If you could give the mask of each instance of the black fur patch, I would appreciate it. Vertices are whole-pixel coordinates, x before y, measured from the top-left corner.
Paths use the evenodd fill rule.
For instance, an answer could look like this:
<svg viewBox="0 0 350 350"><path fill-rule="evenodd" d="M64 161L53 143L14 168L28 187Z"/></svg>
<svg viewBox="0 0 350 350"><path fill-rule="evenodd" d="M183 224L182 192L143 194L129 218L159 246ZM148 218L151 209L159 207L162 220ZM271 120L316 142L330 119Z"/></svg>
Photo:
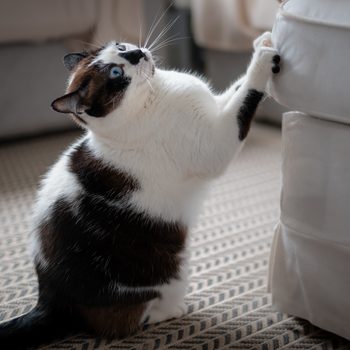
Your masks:
<svg viewBox="0 0 350 350"><path fill-rule="evenodd" d="M101 50L97 50L90 53L86 53L86 56L78 61L74 67L74 78L67 90L65 95L53 101L52 106L54 110L63 113L72 113L82 122L86 124L77 114L84 112L92 117L104 117L118 107L132 79L124 74L111 80L110 75L110 70L116 65L112 64L91 64ZM123 65L118 66L123 70Z"/></svg>
<svg viewBox="0 0 350 350"><path fill-rule="evenodd" d="M157 291L138 292L134 291L128 292L120 291L118 286L139 287L157 285L169 282L170 279L178 277L181 260L179 253L183 250L186 238L186 228L178 223L170 223L151 218L145 214L139 213L123 203L130 193L138 188L137 182L128 175L105 165L100 160L93 157L84 142L71 155L71 170L76 173L85 191L73 203L61 198L52 207L50 218L41 224L39 229L44 257L49 261L50 266L47 270L37 266L39 281L42 290L49 295L54 294L54 299L63 298L73 304L96 306L107 306L116 303L141 303L159 296Z"/></svg>
<svg viewBox="0 0 350 350"><path fill-rule="evenodd" d="M81 323L76 322L76 319L69 309L57 303L43 305L39 299L38 305L28 313L17 318L0 324L0 339L1 349L21 350L30 349L35 349L40 345L51 342L58 339L81 331L83 327Z"/></svg>
<svg viewBox="0 0 350 350"><path fill-rule="evenodd" d="M99 74L95 74L90 83L88 87L88 93L87 98L82 101L81 103L89 107L85 111L89 116L96 117L104 117L117 107L121 101L127 88L131 81L131 78L125 76L118 78L112 80L108 78L108 73L105 72L100 72ZM108 72L108 68L104 70Z"/></svg>
<svg viewBox="0 0 350 350"><path fill-rule="evenodd" d="M119 56L127 60L130 64L134 65L138 64L141 58L143 58L147 61L148 60L146 55L140 49L136 49L134 50L127 51L125 52L119 53Z"/></svg>
<svg viewBox="0 0 350 350"><path fill-rule="evenodd" d="M247 95L244 100L242 105L239 110L237 118L239 129L239 140L242 141L246 138L250 128L251 122L255 114L257 108L264 95L263 93L253 89L249 89Z"/></svg>
<svg viewBox="0 0 350 350"><path fill-rule="evenodd" d="M137 181L128 174L125 173L108 165L95 157L90 151L84 140L76 149L71 156L70 170L77 175L78 179L85 189L89 194L99 196L104 199L113 200L119 200L129 193L139 189L139 185Z"/></svg>

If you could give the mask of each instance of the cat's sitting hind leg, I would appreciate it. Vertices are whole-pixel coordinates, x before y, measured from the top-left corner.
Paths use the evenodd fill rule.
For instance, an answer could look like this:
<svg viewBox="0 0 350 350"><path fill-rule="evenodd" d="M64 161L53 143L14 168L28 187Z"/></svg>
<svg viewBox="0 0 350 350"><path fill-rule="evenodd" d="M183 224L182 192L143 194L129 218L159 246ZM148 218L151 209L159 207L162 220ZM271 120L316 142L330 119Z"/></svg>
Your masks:
<svg viewBox="0 0 350 350"><path fill-rule="evenodd" d="M184 297L186 292L187 282L183 279L174 279L168 284L162 286L160 292L161 296L158 298L150 302L149 306L148 306L143 318L143 323L149 324L161 322L169 319L182 317L187 311L186 305L184 301Z"/></svg>

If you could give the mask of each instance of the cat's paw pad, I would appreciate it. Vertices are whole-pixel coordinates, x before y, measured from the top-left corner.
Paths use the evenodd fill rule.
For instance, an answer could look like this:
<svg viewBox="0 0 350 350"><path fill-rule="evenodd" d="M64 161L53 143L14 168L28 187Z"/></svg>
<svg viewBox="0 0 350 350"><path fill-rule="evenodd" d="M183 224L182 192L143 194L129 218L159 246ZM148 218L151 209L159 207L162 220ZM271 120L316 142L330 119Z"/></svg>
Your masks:
<svg viewBox="0 0 350 350"><path fill-rule="evenodd" d="M250 65L247 72L247 78L257 91L265 91L266 85L271 77L275 74L279 73L280 69L280 65L281 59L278 53L275 49L268 47L260 47L254 54Z"/></svg>
<svg viewBox="0 0 350 350"><path fill-rule="evenodd" d="M275 74L279 73L280 71L281 58L277 51L275 49L268 47L261 47L255 52L254 57L257 66L262 70L266 72L269 71Z"/></svg>
<svg viewBox="0 0 350 350"><path fill-rule="evenodd" d="M278 74L280 72L280 68L281 58L279 54L275 54L272 59L272 71L274 74Z"/></svg>
<svg viewBox="0 0 350 350"><path fill-rule="evenodd" d="M253 44L254 50L257 50L262 47L272 47L272 36L271 32L266 32L264 33L254 40Z"/></svg>

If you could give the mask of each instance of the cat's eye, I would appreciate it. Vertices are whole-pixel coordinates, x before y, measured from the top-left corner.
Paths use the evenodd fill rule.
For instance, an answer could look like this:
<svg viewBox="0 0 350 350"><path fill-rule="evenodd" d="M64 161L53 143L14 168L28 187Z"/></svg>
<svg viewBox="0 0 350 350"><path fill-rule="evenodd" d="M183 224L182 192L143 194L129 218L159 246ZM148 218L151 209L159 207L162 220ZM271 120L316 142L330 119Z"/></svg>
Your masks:
<svg viewBox="0 0 350 350"><path fill-rule="evenodd" d="M114 79L119 77L123 75L123 71L121 67L117 66L113 66L110 70L110 71L109 75L110 79Z"/></svg>
<svg viewBox="0 0 350 350"><path fill-rule="evenodd" d="M118 44L117 47L119 51L126 51L126 46L124 45Z"/></svg>

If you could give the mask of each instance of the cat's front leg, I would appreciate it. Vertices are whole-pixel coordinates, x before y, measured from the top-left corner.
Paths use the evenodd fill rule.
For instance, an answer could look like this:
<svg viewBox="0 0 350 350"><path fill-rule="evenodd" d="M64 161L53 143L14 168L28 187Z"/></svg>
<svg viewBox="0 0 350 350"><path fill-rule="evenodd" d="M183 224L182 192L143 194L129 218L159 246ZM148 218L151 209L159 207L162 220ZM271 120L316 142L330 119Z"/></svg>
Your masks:
<svg viewBox="0 0 350 350"><path fill-rule="evenodd" d="M277 52L272 46L271 37L271 33L266 32L254 42L255 49L243 83L228 102L222 109L223 118L227 119L230 115L236 117L238 125L238 137L241 142L247 137L251 122L258 106L265 94L266 87L269 80L272 76L280 71L280 57Z"/></svg>
<svg viewBox="0 0 350 350"><path fill-rule="evenodd" d="M244 77L239 87L235 84L227 91L222 95L214 96L218 114L216 118L211 119L211 125L204 125L202 135L205 135L205 142L201 143L201 148L195 158L200 159L198 172L203 176L215 177L223 173L232 160L239 152L248 134L252 120L259 104L264 97L267 84L270 78L279 71L280 58L276 50L272 48L270 34L265 33L262 38L256 42L255 52L253 54L251 62Z"/></svg>
<svg viewBox="0 0 350 350"><path fill-rule="evenodd" d="M271 32L266 32L253 41L255 42L253 44L254 51L251 62L249 66L248 71L253 69L257 62L259 62L259 57L262 53L262 51L267 49L272 48ZM247 80L247 74L245 74L236 81L223 93L215 97L218 105L221 109L225 108L229 101L234 98L234 96L239 89ZM278 73L280 69L279 67L280 59L276 51L272 50L276 57L273 59L271 71L274 73ZM266 72L268 73L264 80L268 79L271 72L267 68ZM264 81L260 85L260 89L265 90ZM248 78L254 78L254 73L253 76L252 75ZM268 65L271 62L268 60Z"/></svg>
<svg viewBox="0 0 350 350"><path fill-rule="evenodd" d="M234 84L223 94L214 96L214 103L206 119L202 118L201 123L197 125L201 132L195 132L200 136L201 140L194 145L198 147L193 147L195 153L191 159L196 161L193 165L193 173L197 173L200 176L214 178L222 174L235 156L237 155L242 147L243 141L247 138L251 123L258 106L265 94L267 84L270 78L280 70L280 58L276 50L272 48L271 35L266 32L255 44L255 51L253 54L251 62L244 77L239 82Z"/></svg>

